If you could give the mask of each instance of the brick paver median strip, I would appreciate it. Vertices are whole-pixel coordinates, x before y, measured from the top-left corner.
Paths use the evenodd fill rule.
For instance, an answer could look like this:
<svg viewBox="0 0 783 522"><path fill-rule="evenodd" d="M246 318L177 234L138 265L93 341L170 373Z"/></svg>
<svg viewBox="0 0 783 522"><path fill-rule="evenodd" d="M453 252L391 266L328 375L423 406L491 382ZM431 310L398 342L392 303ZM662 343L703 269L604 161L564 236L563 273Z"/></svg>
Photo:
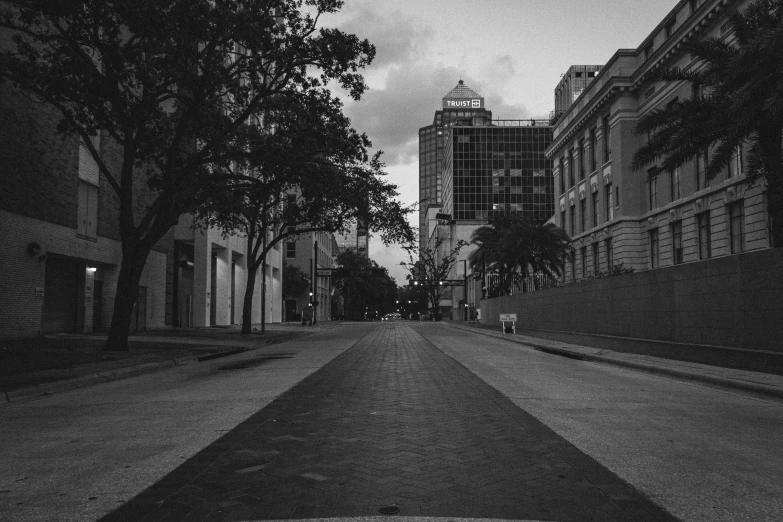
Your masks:
<svg viewBox="0 0 783 522"><path fill-rule="evenodd" d="M384 506L398 506L400 516L524 519L569 521L670 520L674 518L439 350L406 325L395 323L374 328L364 339L111 514L103 520L257 520L373 516Z"/></svg>

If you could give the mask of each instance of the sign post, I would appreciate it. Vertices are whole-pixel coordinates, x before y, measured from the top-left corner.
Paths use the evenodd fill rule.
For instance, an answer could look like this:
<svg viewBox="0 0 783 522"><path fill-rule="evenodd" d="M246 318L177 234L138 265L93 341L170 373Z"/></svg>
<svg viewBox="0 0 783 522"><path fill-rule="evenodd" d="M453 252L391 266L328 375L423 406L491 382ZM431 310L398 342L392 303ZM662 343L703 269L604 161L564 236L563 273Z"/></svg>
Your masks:
<svg viewBox="0 0 783 522"><path fill-rule="evenodd" d="M502 324L502 331L505 336L506 332L506 323L509 322L511 323L511 330L515 335L515 323L517 320L517 313L500 313L500 321Z"/></svg>

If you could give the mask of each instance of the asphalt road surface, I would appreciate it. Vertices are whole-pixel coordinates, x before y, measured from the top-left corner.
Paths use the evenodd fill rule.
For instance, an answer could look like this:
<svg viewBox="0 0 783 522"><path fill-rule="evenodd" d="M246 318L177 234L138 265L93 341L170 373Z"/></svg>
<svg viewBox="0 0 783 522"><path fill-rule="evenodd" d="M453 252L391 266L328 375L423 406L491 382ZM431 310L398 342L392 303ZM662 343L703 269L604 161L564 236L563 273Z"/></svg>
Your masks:
<svg viewBox="0 0 783 522"><path fill-rule="evenodd" d="M400 323L344 324L313 336L206 363L201 363L0 407L0 520L258 520L325 517L371 517L386 507L404 517L495 518L526 520L783 520L782 403L624 369L544 354L509 342L436 324Z"/></svg>

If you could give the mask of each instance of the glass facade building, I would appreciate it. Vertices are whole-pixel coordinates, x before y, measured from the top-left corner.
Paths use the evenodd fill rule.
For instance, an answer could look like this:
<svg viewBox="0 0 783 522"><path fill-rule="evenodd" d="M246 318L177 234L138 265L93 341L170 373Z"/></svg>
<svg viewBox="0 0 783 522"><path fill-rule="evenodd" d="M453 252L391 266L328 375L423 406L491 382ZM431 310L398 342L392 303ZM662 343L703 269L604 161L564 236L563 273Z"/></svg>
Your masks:
<svg viewBox="0 0 783 522"><path fill-rule="evenodd" d="M554 212L554 192L551 161L545 155L545 150L552 144L552 127L548 126L546 121L526 120L499 120L490 125L453 126L445 134L442 198L442 213L451 214L455 222L469 222L485 224L492 219L494 214L506 212L523 213L527 218L537 222L543 222L551 218Z"/></svg>
<svg viewBox="0 0 783 522"><path fill-rule="evenodd" d="M442 205L442 177L444 166L444 150L449 128L458 125L489 125L492 118L492 112L484 108L484 101L482 97L466 86L461 79L457 86L444 97L441 110L436 111L432 124L419 129L419 189L420 211L419 233L420 247L424 248L428 242L426 218L428 208Z"/></svg>

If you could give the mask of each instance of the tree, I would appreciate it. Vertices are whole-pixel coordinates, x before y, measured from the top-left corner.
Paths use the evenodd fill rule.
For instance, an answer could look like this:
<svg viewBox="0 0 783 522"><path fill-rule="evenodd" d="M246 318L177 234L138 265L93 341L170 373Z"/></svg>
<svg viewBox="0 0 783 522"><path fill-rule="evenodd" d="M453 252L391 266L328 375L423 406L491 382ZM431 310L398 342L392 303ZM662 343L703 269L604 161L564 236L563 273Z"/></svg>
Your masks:
<svg viewBox="0 0 783 522"><path fill-rule="evenodd" d="M412 210L403 207L396 199L398 187L383 180L384 172L379 153L373 158L368 157L369 139L363 134L357 134L342 111L342 104L324 88L304 93L293 106L286 99L266 112L264 131L258 134L245 153L234 155L234 168L249 173L246 177L230 182L231 190L215 191L205 195L203 207L199 213L200 219L208 225L219 227L224 234L237 234L246 237L248 275L244 300L242 333L250 333L253 301L257 271L261 268L264 275L267 253L281 241L314 231L336 232L344 230L348 225L360 222L374 232L380 232L383 242L407 241L414 235L405 217Z"/></svg>
<svg viewBox="0 0 783 522"><path fill-rule="evenodd" d="M366 313L371 316L376 316L375 312L384 313L394 309L396 297L396 283L388 274L385 268L379 267L377 263L353 249L347 249L338 255L336 261L338 266L342 268L333 280L333 284L343 297L346 317L350 320L360 320L364 318Z"/></svg>
<svg viewBox="0 0 783 522"><path fill-rule="evenodd" d="M367 87L358 71L373 60L375 49L369 42L331 28L318 28L322 14L339 11L342 0L305 0L311 14L301 9L302 0L165 0L52 2L48 0L9 0L2 3L0 26L12 34L11 49L0 52L0 76L34 99L58 110L62 116L59 128L65 135L78 134L98 165L103 180L111 186L119 201L119 234L122 245L122 258L107 349L126 350L132 311L138 295L138 284L150 250L185 214L195 211L206 186L219 191L225 180L238 178L230 166L235 156L243 154L260 131L258 125L267 105L275 98L298 99L301 93L335 80L357 100ZM89 139L100 132L122 149L117 165L105 160ZM149 204L137 197L143 189L150 192Z"/></svg>
<svg viewBox="0 0 783 522"><path fill-rule="evenodd" d="M526 242L527 262L525 266L529 268L529 274L540 274L550 279L558 278L562 275L566 259L573 249L570 244L570 239L564 230L552 223L527 223L523 230L525 234L519 236L520 240ZM541 280L537 277L533 279L536 291ZM519 260L524 264L524 258Z"/></svg>
<svg viewBox="0 0 783 522"><path fill-rule="evenodd" d="M399 263L410 271L408 279L423 286L428 298L431 312L434 318L440 319L440 302L443 297L446 286L441 284L447 279L452 267L456 264L460 250L469 243L463 240L458 240L451 250L443 251L445 238L437 238L433 244L423 249L418 249L413 241L405 247L410 261ZM418 260L414 261L414 253L418 253Z"/></svg>
<svg viewBox="0 0 783 522"><path fill-rule="evenodd" d="M771 234L774 246L783 246L783 68L783 0L757 0L746 8L731 15L729 22L735 38L729 40L713 37L684 45L682 49L702 62L698 70L674 68L663 73L661 79L671 82L690 82L694 87L694 96L651 111L639 120L636 129L637 134L650 136L648 142L635 153L632 165L636 169L661 161L660 168L670 172L701 154L711 152L706 170L707 179L711 179L726 169L738 147L746 145L748 154L748 182L759 180L766 182L767 204L771 219Z"/></svg>
<svg viewBox="0 0 783 522"><path fill-rule="evenodd" d="M310 277L305 274L295 265L284 264L283 271L283 299L295 299L308 289L310 285L309 278Z"/></svg>
<svg viewBox="0 0 783 522"><path fill-rule="evenodd" d="M495 215L489 224L478 228L472 233L470 242L479 247L468 255L468 262L474 270L483 273L492 272L497 274L488 288L489 296L508 295L513 285L517 285L521 279L521 275L516 271L519 258L525 254L511 249L507 243L508 239L508 231L513 227L516 215L507 212Z"/></svg>
<svg viewBox="0 0 783 522"><path fill-rule="evenodd" d="M542 275L549 278L559 277L562 273L566 257L571 251L570 240L565 231L551 223L532 222L520 214L503 213L495 217L490 224L476 229L471 237L471 242L479 247L468 256L468 261L473 268L484 273L488 271L497 273L496 281L488 290L490 296L508 295L513 287L519 288L525 278L529 275ZM538 278L533 278L533 284L538 286Z"/></svg>
<svg viewBox="0 0 783 522"><path fill-rule="evenodd" d="M425 288L417 285L418 286L406 286L397 288L398 311L405 317L409 319L413 319L415 315L421 310L427 310L428 297Z"/></svg>

